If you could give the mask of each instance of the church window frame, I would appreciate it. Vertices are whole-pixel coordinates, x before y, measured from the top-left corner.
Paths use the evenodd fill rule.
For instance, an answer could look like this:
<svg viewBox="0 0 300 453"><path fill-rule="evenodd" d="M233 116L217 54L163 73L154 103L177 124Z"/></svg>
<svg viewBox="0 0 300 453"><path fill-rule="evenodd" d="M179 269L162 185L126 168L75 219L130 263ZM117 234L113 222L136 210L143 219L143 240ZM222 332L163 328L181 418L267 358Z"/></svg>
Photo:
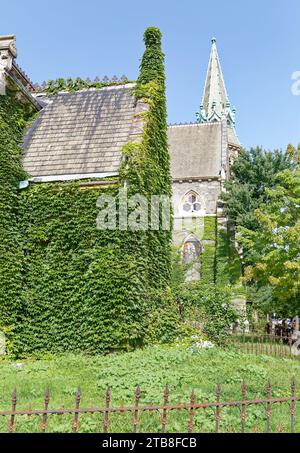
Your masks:
<svg viewBox="0 0 300 453"><path fill-rule="evenodd" d="M181 203L181 207L182 213L186 216L190 215L193 216L198 216L203 215L205 209L203 201L199 194L195 191L193 190L189 190L183 197Z"/></svg>

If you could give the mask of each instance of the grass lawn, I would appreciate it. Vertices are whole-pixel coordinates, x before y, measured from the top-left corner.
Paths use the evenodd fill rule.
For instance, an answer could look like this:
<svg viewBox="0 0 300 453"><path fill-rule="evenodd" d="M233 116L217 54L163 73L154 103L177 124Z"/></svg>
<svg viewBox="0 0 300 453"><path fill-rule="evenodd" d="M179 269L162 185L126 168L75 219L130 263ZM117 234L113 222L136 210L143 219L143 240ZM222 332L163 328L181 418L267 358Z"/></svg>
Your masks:
<svg viewBox="0 0 300 453"><path fill-rule="evenodd" d="M164 385L169 384L171 403L189 402L190 394L194 388L198 402L215 401L215 385L221 383L221 400L241 400L241 385L244 380L247 385L247 399L264 398L266 394L266 383L270 378L273 397L290 396L290 384L292 376L298 377L297 395L300 395L300 362L294 359L249 355L231 350L212 349L195 352L188 350L186 344L178 346L155 346L134 352L104 356L64 355L42 360L26 360L19 362L13 362L3 358L0 364L0 410L9 410L11 405L11 393L16 386L18 396L17 409L42 409L44 389L49 386L51 397L49 408L74 408L76 391L79 385L82 393L81 407L103 406L105 402L105 390L108 383L111 388L111 405L131 405L134 401L135 386L139 384L141 388L141 404L162 404ZM239 408L222 409L220 431L238 432L240 428L240 417ZM289 405L274 407L271 419L271 426L273 430L281 429L287 433L290 428ZM259 431L265 431L265 410L263 406L247 408L246 429L251 432L256 423ZM189 415L187 411L174 411L168 415L167 432L186 432ZM214 414L212 410L197 410L195 416L195 432L211 432L214 427ZM110 432L132 432L132 414L111 414ZM79 432L102 432L103 415L81 415ZM141 414L141 432L159 432L161 426L159 412ZM49 432L70 432L72 416L49 416ZM38 417L17 416L16 432L31 432L38 431L40 422ZM300 433L300 418L297 414L297 407L300 416L300 403L296 405L296 430ZM0 421L0 431L6 431L8 420L2 417Z"/></svg>

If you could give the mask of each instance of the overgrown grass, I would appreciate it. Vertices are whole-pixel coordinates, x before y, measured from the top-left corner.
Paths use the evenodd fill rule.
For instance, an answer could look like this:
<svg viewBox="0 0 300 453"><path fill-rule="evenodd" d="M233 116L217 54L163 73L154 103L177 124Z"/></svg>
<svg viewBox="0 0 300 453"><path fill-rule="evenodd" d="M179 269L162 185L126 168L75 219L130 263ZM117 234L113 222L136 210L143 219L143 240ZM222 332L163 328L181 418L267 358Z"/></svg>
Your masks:
<svg viewBox="0 0 300 453"><path fill-rule="evenodd" d="M266 381L271 380L273 397L289 396L291 379L294 375L300 382L300 363L292 359L249 355L231 350L216 349L193 352L182 344L175 346L156 346L126 354L103 356L66 355L51 357L40 361L28 360L22 362L22 366L5 358L0 363L0 410L9 410L11 405L11 393L16 386L18 395L17 409L43 409L43 394L46 387L50 388L51 398L49 408L74 408L76 390L80 386L82 394L81 407L103 406L105 402L105 390L108 383L111 387L112 405L131 405L134 401L135 387L139 384L141 388L141 404L162 404L164 386L168 383L170 391L169 403L189 402L191 391L195 390L197 401L215 401L215 386L221 383L221 400L241 400L241 385L244 380L247 384L247 399L266 397ZM265 410L263 406L247 408L246 429L251 432L256 424L259 431L265 431ZM238 409L223 409L220 431L238 432L240 428L240 414ZM274 431L280 426L286 433L290 428L289 405L284 405L273 409L271 426ZM167 428L168 432L186 432L189 415L187 411L175 411L169 415ZM202 432L214 431L214 414L210 410L205 411L196 411L195 420L195 431ZM103 415L81 415L79 432L102 432ZM132 432L132 414L116 414L111 416L110 431ZM71 432L72 416L50 416L48 432ZM158 413L143 413L141 417L141 431L159 432L161 428L161 421ZM39 430L39 421L37 417L24 417L18 416L16 427L17 432L34 432ZM1 418L0 431L6 431L8 419ZM297 423L296 430L300 433L300 419L296 416Z"/></svg>

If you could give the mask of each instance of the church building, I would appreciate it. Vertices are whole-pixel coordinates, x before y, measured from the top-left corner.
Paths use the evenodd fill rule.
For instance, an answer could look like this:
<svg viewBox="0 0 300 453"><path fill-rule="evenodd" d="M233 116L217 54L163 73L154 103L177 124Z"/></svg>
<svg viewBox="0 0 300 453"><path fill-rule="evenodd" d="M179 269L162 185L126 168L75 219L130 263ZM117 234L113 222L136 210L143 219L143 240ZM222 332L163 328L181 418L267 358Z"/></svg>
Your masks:
<svg viewBox="0 0 300 453"><path fill-rule="evenodd" d="M194 123L167 125L165 86L164 55L161 48L161 31L150 26L144 33L145 51L136 83L123 78L86 80L58 79L41 86L34 85L16 62L17 52L15 35L0 36L0 132L4 138L0 143L0 203L8 208L0 211L0 329L9 332L9 341L13 349L28 355L37 351L107 351L134 348L150 341L159 341L164 332L163 319L174 320L174 336L177 331L178 313L170 289L172 266L171 240L187 266L186 281L199 281L208 287L235 285L231 264L233 254L220 196L230 175L230 164L241 148L235 129L235 110L230 103L223 76L215 39L213 39L201 106ZM138 227L153 195L167 201L167 211L173 201L173 231L164 227L162 210L155 218L162 220L156 229L147 217L145 228L130 229L124 226L116 215L124 188L134 197L142 194L147 207L135 217ZM108 211L115 212L116 221L111 228L98 228L99 211L104 197L109 197ZM127 201L126 214L127 218L139 208ZM24 127L30 123L23 138Z"/></svg>
<svg viewBox="0 0 300 453"><path fill-rule="evenodd" d="M204 218L219 216L219 225L222 226L222 209L218 209L218 201L226 180L230 177L230 164L241 148L235 127L235 110L230 103L226 88L216 44L216 39L212 39L211 50L201 106L198 114L197 122L190 124L178 124L170 125L168 130L169 146L171 157L171 168L173 180L174 230L174 244L182 249L184 262L188 262L199 257L203 250ZM194 278L199 278L198 272L194 271Z"/></svg>
<svg viewBox="0 0 300 453"><path fill-rule="evenodd" d="M142 122L137 118L140 112L147 110L147 106L139 102L136 106L130 89L135 85L129 83L120 84L98 90L92 89L72 93L63 91L49 98L43 88L34 86L16 63L15 36L2 36L0 40L2 68L0 72L0 90L5 93L5 83L10 87L16 85L19 91L18 96L25 98L40 114L26 135L24 145L23 167L31 178L21 183L21 188L33 183L93 179L97 181L118 176L118 169L122 161L121 150L125 143L136 138L142 129ZM187 124L183 123L169 125L168 132L169 151L171 158L174 222L174 244L182 250L184 262L188 262L200 256L205 245L203 241L204 219L208 217L219 217L219 224L222 224L222 209L218 209L218 201L225 182L230 176L230 162L240 149L241 145L236 133L235 109L230 103L217 50L216 39L212 39L209 61L201 105L195 123ZM201 277L196 271L195 278Z"/></svg>

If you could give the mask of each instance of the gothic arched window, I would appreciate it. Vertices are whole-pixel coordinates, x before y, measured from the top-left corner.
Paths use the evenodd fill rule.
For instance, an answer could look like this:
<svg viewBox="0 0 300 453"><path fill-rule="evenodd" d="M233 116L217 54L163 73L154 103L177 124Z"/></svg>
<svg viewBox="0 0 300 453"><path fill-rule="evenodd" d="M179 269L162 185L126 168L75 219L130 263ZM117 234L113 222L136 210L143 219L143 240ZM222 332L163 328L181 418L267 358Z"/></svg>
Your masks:
<svg viewBox="0 0 300 453"><path fill-rule="evenodd" d="M183 200L182 207L183 211L187 214L200 213L203 209L202 204L200 201L199 196L196 192L192 191L185 196Z"/></svg>

